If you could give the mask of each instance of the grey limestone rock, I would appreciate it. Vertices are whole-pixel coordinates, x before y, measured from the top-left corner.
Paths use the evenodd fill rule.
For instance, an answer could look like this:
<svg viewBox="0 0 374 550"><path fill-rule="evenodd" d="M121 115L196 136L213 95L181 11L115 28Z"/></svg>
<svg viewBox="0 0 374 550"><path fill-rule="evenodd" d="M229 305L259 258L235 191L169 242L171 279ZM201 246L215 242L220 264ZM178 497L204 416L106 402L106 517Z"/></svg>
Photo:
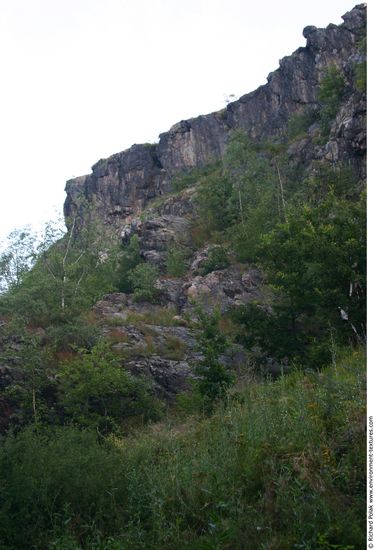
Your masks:
<svg viewBox="0 0 374 550"><path fill-rule="evenodd" d="M277 139L286 129L291 115L302 113L305 108L314 108L318 107L317 94L318 86L330 65L338 66L344 73L353 95L354 64L360 54L358 44L366 24L366 4L360 4L344 15L342 25L329 25L325 30L311 26L305 27L306 46L298 49L291 55L281 59L279 68L268 75L267 84L231 103L221 111L178 122L168 132L162 133L158 144L135 145L126 151L114 155L95 164L92 169L92 174L70 180L66 186L67 195L64 210L68 223L77 213L81 221L98 217L113 231L119 232L124 225L129 224L134 216L138 216L146 204L154 198L171 191L171 182L174 175L194 167L200 167L223 157L231 132L241 127L255 140ZM333 162L349 159L353 166L357 166L360 174L364 172L363 145L366 137L357 129L354 133L351 149L338 144L333 154L328 154L325 160ZM176 211L171 200L165 214L185 215ZM351 100L347 96L346 101L360 102L358 98ZM314 156L318 159L318 147Z"/></svg>
<svg viewBox="0 0 374 550"><path fill-rule="evenodd" d="M144 220L137 218L133 218L130 223L122 227L121 234L123 243L126 244L130 241L132 235L138 235L141 254L144 259L150 263L154 264L163 269L165 265L165 261L168 250L173 245L179 245L188 248L191 244L190 230L191 226L191 222L184 217L167 214L160 216L154 216L148 217Z"/></svg>

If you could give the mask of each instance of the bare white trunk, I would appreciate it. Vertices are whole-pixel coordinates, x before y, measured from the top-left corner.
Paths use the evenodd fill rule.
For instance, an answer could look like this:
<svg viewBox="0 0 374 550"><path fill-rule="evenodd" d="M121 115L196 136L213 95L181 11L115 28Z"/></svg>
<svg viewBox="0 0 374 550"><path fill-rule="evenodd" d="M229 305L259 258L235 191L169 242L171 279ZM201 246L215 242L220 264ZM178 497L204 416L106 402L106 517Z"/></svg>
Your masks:
<svg viewBox="0 0 374 550"><path fill-rule="evenodd" d="M284 191L283 184L279 168L277 161L275 159L275 164L277 172L279 184L281 198L283 210L284 218L286 223L288 224L288 219L286 211L286 204L284 196Z"/></svg>

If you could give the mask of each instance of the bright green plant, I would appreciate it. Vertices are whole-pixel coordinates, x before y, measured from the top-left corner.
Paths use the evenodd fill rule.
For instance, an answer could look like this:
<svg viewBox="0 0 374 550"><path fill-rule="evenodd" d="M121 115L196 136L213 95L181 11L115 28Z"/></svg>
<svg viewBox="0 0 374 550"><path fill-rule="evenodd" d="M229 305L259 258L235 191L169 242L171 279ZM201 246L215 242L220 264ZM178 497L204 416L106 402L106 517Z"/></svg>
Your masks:
<svg viewBox="0 0 374 550"><path fill-rule="evenodd" d="M213 163L200 167L192 168L175 176L172 182L173 191L178 192L195 184L205 177L215 173L219 167L219 163Z"/></svg>
<svg viewBox="0 0 374 550"><path fill-rule="evenodd" d="M288 139L293 140L299 138L304 135L312 124L316 121L317 117L317 113L312 110L306 110L305 112L298 114L293 115L290 119L288 123L288 128L287 135Z"/></svg>
<svg viewBox="0 0 374 550"><path fill-rule="evenodd" d="M209 253L208 257L201 265L203 275L206 275L211 272L216 270L220 270L224 269L230 265L230 262L226 251L223 247L219 246L215 246Z"/></svg>
<svg viewBox="0 0 374 550"><path fill-rule="evenodd" d="M23 272L21 281L10 288L0 299L0 309L10 314L15 311L22 311L25 320L43 326L77 317L104 294L116 289L116 273L118 258L118 247L109 246L99 224L89 224L78 228L79 223L77 215L70 221L68 230L65 234L60 225L51 222L46 225L43 238L38 244L31 269ZM15 245L19 249L17 241Z"/></svg>
<svg viewBox="0 0 374 550"><path fill-rule="evenodd" d="M366 451L365 424L366 415L365 362L363 351L348 349L338 355L333 365L316 373L312 371L296 372L272 382L252 383L241 390L241 399L232 401L229 394L225 407L217 407L209 418L189 418L174 424L171 419L125 438L98 435L96 430L68 427L45 430L27 429L2 441L0 448L0 539L5 549L48 548L108 550L127 548L174 548L176 544L183 550L194 548L293 548L302 545L305 549L360 548L365 537L366 475L365 461Z"/></svg>
<svg viewBox="0 0 374 550"><path fill-rule="evenodd" d="M341 70L334 65L332 65L326 72L322 80L318 91L317 98L321 105L320 116L321 129L323 137L327 137L330 131L331 122L337 114L345 89L345 81Z"/></svg>
<svg viewBox="0 0 374 550"><path fill-rule="evenodd" d="M190 255L190 251L180 245L173 243L168 249L166 259L166 270L167 274L173 277L182 277L186 272L188 268L188 259Z"/></svg>
<svg viewBox="0 0 374 550"><path fill-rule="evenodd" d="M55 385L54 372L51 366L51 358L48 348L41 346L41 337L32 330L27 329L22 320L15 319L1 331L2 341L0 345L0 363L11 367L13 381L3 389L3 395L8 402L11 410L15 411L12 416L12 428L18 427L32 423L37 426L45 422L56 422L55 393Z"/></svg>
<svg viewBox="0 0 374 550"><path fill-rule="evenodd" d="M3 292L20 287L24 278L36 261L37 255L37 235L33 233L29 227L14 230L8 235L6 241L2 247L2 251L0 255L0 292Z"/></svg>
<svg viewBox="0 0 374 550"><path fill-rule="evenodd" d="M129 274L129 279L134 290L133 294L135 301L143 301L156 302L159 296L159 292L155 285L159 274L158 268L148 263L143 263L136 266Z"/></svg>
<svg viewBox="0 0 374 550"><path fill-rule="evenodd" d="M356 64L355 71L355 84L357 89L361 92L365 92L367 87L367 63L366 59L367 49L367 28L363 28L361 34L361 38L358 45L359 51L363 54L364 60Z"/></svg>
<svg viewBox="0 0 374 550"><path fill-rule="evenodd" d="M220 360L220 356L225 352L228 347L228 341L224 334L219 329L220 314L217 310L210 314L205 313L202 309L198 309L198 321L197 334L198 348L203 357L196 368L196 372L199 376L198 387L200 393L203 397L209 410L218 399L222 399L233 382L233 376L223 365Z"/></svg>
<svg viewBox="0 0 374 550"><path fill-rule="evenodd" d="M58 381L59 405L63 407L66 418L81 426L95 426L104 434L121 428L126 430L126 424L134 418L147 420L157 415L153 400L149 392L150 388L144 380L134 377L124 368L119 359L110 349L106 341L100 341L89 351L82 351L75 360L66 362L58 373Z"/></svg>
<svg viewBox="0 0 374 550"><path fill-rule="evenodd" d="M118 277L119 279L118 288L121 292L130 293L134 290L130 275L132 270L138 265L142 263L142 259L140 255L140 248L138 236L136 234L132 235L128 244L124 248L118 271Z"/></svg>

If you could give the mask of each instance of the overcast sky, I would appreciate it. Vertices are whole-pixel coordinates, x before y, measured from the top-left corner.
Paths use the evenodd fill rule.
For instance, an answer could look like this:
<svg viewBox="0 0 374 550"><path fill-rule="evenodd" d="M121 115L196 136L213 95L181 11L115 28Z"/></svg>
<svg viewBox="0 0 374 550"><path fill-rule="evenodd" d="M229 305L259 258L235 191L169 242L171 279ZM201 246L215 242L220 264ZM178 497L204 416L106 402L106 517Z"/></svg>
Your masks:
<svg viewBox="0 0 374 550"><path fill-rule="evenodd" d="M1 73L0 102L1 191L0 198L0 238L14 227L29 224L37 225L53 217L55 208L62 210L65 181L71 177L89 173L94 162L138 143L158 141L158 135L180 120L221 109L230 93L239 97L266 82L267 74L278 67L279 59L305 44L301 29L307 25L326 26L330 23L342 23L341 16L357 3L350 0L254 0L0 0L0 53Z"/></svg>

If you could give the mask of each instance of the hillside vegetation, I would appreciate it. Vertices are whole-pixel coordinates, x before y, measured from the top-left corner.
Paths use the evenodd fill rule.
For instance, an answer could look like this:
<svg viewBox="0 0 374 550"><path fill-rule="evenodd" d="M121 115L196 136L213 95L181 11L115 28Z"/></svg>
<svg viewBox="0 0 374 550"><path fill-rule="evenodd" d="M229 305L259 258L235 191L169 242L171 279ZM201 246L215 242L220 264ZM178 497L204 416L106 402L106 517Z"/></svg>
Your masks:
<svg viewBox="0 0 374 550"><path fill-rule="evenodd" d="M295 372L278 380L251 384L240 392L228 395L226 402L210 418L168 419L125 439L112 436L103 439L94 431L69 427L50 429L32 427L7 439L0 450L0 466L2 481L0 497L0 533L2 548L117 549L129 548L264 549L350 549L362 547L364 536L365 441L363 436L365 421L365 358L363 353L349 351L321 372Z"/></svg>
<svg viewBox="0 0 374 550"><path fill-rule="evenodd" d="M333 64L319 84L316 102L289 118L288 128L276 138L254 142L244 130L233 131L221 160L177 174L170 183L173 190L155 197L122 228L122 240L83 199L62 232L49 223L41 240L27 230L14 231L0 257L0 550L37 549L79 550L166 549L352 550L362 548L365 535L365 354L366 332L366 204L363 151L341 147L352 156L334 161L329 156L344 110L365 103L364 66L361 62L345 73ZM107 169L105 160L95 170Z"/></svg>

